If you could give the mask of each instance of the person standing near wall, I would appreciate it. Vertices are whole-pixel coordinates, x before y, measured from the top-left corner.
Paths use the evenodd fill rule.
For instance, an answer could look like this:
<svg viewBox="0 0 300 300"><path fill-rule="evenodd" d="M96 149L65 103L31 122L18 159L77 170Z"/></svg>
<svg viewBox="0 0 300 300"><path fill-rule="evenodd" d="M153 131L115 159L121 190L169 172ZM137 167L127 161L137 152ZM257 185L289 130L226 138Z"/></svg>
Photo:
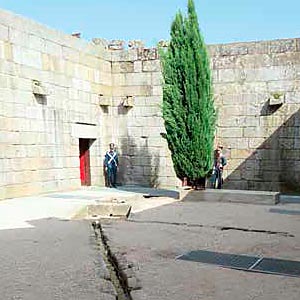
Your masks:
<svg viewBox="0 0 300 300"><path fill-rule="evenodd" d="M106 152L104 160L104 165L107 178L107 183L108 187L112 187L116 188L116 180L118 165L118 155L115 149L115 147L114 143L110 143L109 146L109 150Z"/></svg>
<svg viewBox="0 0 300 300"><path fill-rule="evenodd" d="M222 179L223 174L223 170L227 162L226 158L222 153L223 146L219 144L214 152L214 158L213 177L213 187L219 189L221 189L223 184L223 177Z"/></svg>

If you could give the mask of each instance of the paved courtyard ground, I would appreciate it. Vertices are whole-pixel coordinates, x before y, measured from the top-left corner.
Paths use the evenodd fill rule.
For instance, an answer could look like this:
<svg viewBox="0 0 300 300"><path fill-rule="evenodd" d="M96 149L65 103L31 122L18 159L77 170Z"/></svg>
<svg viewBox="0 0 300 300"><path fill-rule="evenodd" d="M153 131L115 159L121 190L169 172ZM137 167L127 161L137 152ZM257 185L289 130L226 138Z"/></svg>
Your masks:
<svg viewBox="0 0 300 300"><path fill-rule="evenodd" d="M0 202L0 266L1 270L0 285L0 299L19 300L56 299L105 300L115 299L115 292L108 279L108 269L98 248L89 221L72 219L87 205L111 199L122 199L130 203L133 209L129 220L111 220L102 222L105 235L109 238L109 244L114 252L133 264L135 276L141 283L135 285L141 289L132 291L132 300L165 300L201 299L244 300L256 299L263 300L298 300L300 296L300 278L254 273L221 268L213 265L177 260L177 256L192 250L209 250L221 252L280 258L300 261L300 205L296 200L274 206L207 202L182 202L166 197L157 197L146 199L140 196L146 190L117 190L104 188L77 191L6 200Z"/></svg>
<svg viewBox="0 0 300 300"><path fill-rule="evenodd" d="M173 198L158 199L154 202L146 199L142 202L133 200L139 195L137 189L133 192L102 188L61 192L43 195L5 200L0 202L0 268L1 272L0 281L0 300L109 300L116 299L116 292L112 284L109 280L109 272L96 242L95 236L89 221L83 220L72 220L76 215L88 205L111 199L122 199L131 202L135 212L151 207L173 202Z"/></svg>
<svg viewBox="0 0 300 300"><path fill-rule="evenodd" d="M300 204L285 204L274 206L222 203L192 202L175 202L175 203L133 214L128 221L111 222L104 225L104 230L114 251L119 252L135 265L135 272L140 281L141 289L132 292L133 300L145 299L150 300L180 300L184 299L193 300L199 299L212 300L248 300L252 299L261 300L298 300L300 296L300 278L282 276L248 272L222 268L217 266L174 259L178 256L192 250L209 250L213 251L288 259L300 261ZM267 231L263 232L241 231L245 229ZM224 230L224 227L233 227L237 230Z"/></svg>

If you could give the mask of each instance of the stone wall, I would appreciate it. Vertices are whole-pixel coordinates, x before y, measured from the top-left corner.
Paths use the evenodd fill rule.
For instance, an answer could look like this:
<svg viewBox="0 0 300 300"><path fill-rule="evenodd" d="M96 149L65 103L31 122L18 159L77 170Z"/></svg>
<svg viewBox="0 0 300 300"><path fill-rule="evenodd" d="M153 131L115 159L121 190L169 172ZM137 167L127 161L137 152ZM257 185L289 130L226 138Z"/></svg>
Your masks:
<svg viewBox="0 0 300 300"><path fill-rule="evenodd" d="M162 136L164 129L161 113L162 94L160 65L156 49L147 49L138 43L133 43L127 51L117 44L110 46L99 38L90 43L47 28L30 20L0 10L0 199L77 188L81 186L79 167L79 138L90 138L91 185L104 185L102 162L105 151L109 142L115 142L120 153L119 183L171 187L178 185L166 142ZM265 42L218 45L210 46L216 105L219 113L216 143L223 143L225 154L229 158L225 183L228 188L271 190L296 190L300 185L300 144L299 133L300 83L300 39L291 39ZM46 93L43 97L34 93L33 81L39 82Z"/></svg>
<svg viewBox="0 0 300 300"><path fill-rule="evenodd" d="M162 95L160 62L158 59L157 49L153 49L137 48L139 49L122 50L112 52L113 109L112 120L114 134L112 136L117 137L117 142L121 156L120 174L119 179L123 184L135 184L162 187L175 187L178 182L173 167L166 141L162 136L165 131L161 111ZM128 100L133 102L133 107L124 107L123 102Z"/></svg>
<svg viewBox="0 0 300 300"><path fill-rule="evenodd" d="M230 160L227 169L226 187L230 188L264 190L297 191L300 186L300 70L300 39L288 39L262 42L242 43L210 46L214 80L214 88L219 116L218 120L217 141L224 144L225 152Z"/></svg>
<svg viewBox="0 0 300 300"><path fill-rule="evenodd" d="M216 107L218 111L218 121L216 135L216 144L220 143L224 145L224 153L228 159L228 165L225 172L225 187L235 189L287 191L296 191L300 185L300 120L300 39L289 39L261 42L239 43L209 46L212 68ZM178 184L174 177L172 165L165 141L159 134L164 131L160 107L162 99L160 66L156 51L149 49L117 50L112 55L113 98L118 104L128 95L133 95L135 99L135 107L124 112L116 113L117 119L112 122L120 131L114 136L120 136L123 145L125 182L146 183L152 180L146 176L156 168L155 158L160 164L159 182L170 186ZM150 153L151 160L142 156L143 152ZM151 163L151 169L146 166Z"/></svg>
<svg viewBox="0 0 300 300"><path fill-rule="evenodd" d="M106 135L103 131L105 127L106 117L102 112L99 105L99 93L103 94L111 98L111 55L100 46L95 46L81 40L47 28L30 20L17 16L5 11L0 10L0 199L80 187L79 156L79 139L71 132L74 124L79 123L96 125L97 129L94 134L98 137L91 141L91 172L92 184L103 184L102 165L102 157L107 144ZM33 95L33 80L40 82L47 94L43 96Z"/></svg>

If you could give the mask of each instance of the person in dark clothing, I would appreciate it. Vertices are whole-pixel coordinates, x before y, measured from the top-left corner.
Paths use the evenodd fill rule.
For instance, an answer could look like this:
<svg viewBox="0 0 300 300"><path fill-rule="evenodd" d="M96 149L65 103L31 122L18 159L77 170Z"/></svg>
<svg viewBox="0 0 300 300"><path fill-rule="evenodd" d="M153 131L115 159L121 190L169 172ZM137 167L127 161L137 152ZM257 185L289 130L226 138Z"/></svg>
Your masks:
<svg viewBox="0 0 300 300"><path fill-rule="evenodd" d="M222 146L218 146L216 150L214 152L214 157L213 176L213 187L219 189L223 188L222 187L223 181L222 174L223 176L223 169L224 167L227 163L226 157L223 155L221 151L223 147Z"/></svg>
<svg viewBox="0 0 300 300"><path fill-rule="evenodd" d="M112 187L116 188L116 180L118 165L118 155L115 149L115 145L112 143L110 143L109 146L109 151L106 152L104 160L104 165L107 176L107 181L108 187Z"/></svg>

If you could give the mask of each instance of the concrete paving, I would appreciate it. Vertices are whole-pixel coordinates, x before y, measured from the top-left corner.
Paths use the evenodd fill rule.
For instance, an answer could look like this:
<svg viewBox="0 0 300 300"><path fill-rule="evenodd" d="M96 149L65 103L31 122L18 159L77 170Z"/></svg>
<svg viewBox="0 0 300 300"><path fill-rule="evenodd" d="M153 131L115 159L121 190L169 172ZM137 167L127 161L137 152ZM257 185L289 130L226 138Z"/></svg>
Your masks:
<svg viewBox="0 0 300 300"><path fill-rule="evenodd" d="M293 203L274 206L225 203L195 202L176 202L171 204L134 214L126 221L112 221L103 225L104 231L114 252L118 253L135 266L135 275L140 281L141 289L132 291L133 300L170 300L197 300L201 299L210 300L248 300L252 299L261 300L298 300L300 293L300 278L248 272L222 268L218 266L186 261L176 259L177 256L192 250L207 250L221 252L288 259L300 261L300 216L295 213L280 214L277 209L296 212L300 210L300 204Z"/></svg>
<svg viewBox="0 0 300 300"><path fill-rule="evenodd" d="M230 253L257 255L296 260L300 260L300 204L297 197L284 197L284 203L276 206L205 202L182 202L166 197L143 198L146 189L129 188L119 189L93 188L69 192L62 192L45 195L0 201L0 265L3 276L0 277L0 299L20 299L24 300L51 299L68 299L105 300L115 299L115 292L107 279L108 272L94 239L88 222L72 220L78 213L89 205L117 199L124 201L132 206L132 215L128 221L108 221L103 225L104 231L108 236L112 249L134 265L137 278L141 281L141 289L132 291L133 300L182 299L246 300L255 299L264 300L299 299L300 291L300 278L242 272L199 263L176 260L177 256L192 250L209 250Z"/></svg>
<svg viewBox="0 0 300 300"><path fill-rule="evenodd" d="M91 230L88 222L84 221L67 221L52 218L30 221L31 228L0 231L0 265L1 269L0 284L0 298L4 300L51 300L55 299L60 300L78 299L95 300L111 300L116 299L115 290L112 284L108 279L109 273L97 248L96 241Z"/></svg>
<svg viewBox="0 0 300 300"><path fill-rule="evenodd" d="M0 299L7 300L78 300L109 300L116 299L116 293L113 285L108 279L109 273L97 245L88 221L77 221L73 220L78 213L89 205L117 199L130 202L135 213L149 207L156 207L163 204L175 202L175 199L144 199L141 192L134 192L103 188L92 188L75 191L55 193L37 196L12 199L0 201L0 267L1 271L0 282Z"/></svg>
<svg viewBox="0 0 300 300"><path fill-rule="evenodd" d="M106 201L112 199L121 199L132 205L132 211L135 212L140 211L165 204L171 203L176 200L172 198L154 198L146 199L142 197L144 189L138 190L134 188L127 187L126 190L103 188L98 188L94 188L65 192L60 192L37 196L17 198L0 201L0 230L8 229L27 228L32 228L33 226L29 221L47 218L70 219L76 216L76 214L89 205L96 204L102 201Z"/></svg>

